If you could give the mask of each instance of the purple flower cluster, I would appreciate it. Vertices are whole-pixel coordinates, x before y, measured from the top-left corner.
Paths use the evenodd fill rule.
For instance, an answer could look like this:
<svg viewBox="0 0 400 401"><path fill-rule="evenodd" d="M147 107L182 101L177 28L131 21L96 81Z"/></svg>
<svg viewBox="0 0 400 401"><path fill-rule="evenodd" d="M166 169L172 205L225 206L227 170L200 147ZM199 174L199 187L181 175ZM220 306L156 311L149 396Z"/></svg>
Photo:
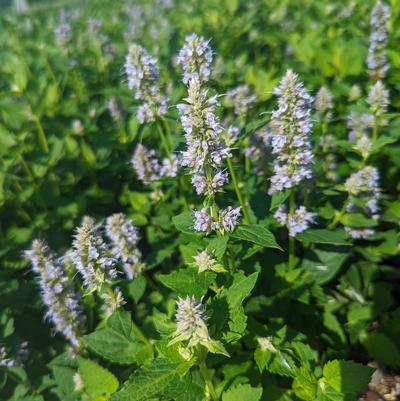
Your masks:
<svg viewBox="0 0 400 401"><path fill-rule="evenodd" d="M276 212L274 216L278 221L281 224L286 226L289 232L289 236L294 237L298 234L308 229L311 223L313 223L316 213L308 212L304 206L300 206L299 208L295 209L293 213L288 213L285 205L281 205Z"/></svg>
<svg viewBox="0 0 400 401"><path fill-rule="evenodd" d="M142 254L137 245L140 238L138 229L133 224L131 220L126 217L123 213L118 213L106 218L105 231L107 236L111 242L111 252L115 258L121 262L127 278L130 280L138 276L145 267L142 261Z"/></svg>
<svg viewBox="0 0 400 401"><path fill-rule="evenodd" d="M45 318L51 320L54 326L56 332L61 333L70 341L73 346L78 346L80 342L80 337L84 332L85 319L79 302L80 298L66 275L60 260L56 258L44 241L40 240L34 240L31 249L25 252L26 257L31 261L33 271L38 275L42 298L47 310Z"/></svg>
<svg viewBox="0 0 400 401"><path fill-rule="evenodd" d="M188 95L184 104L177 105L180 115L181 122L186 136L187 150L182 153L182 166L189 167L193 177L192 182L195 187L197 194L213 195L220 190L228 178L227 174L222 170L222 164L225 159L231 156L230 150L226 145L222 135L223 130L218 118L215 113L216 106L219 104L216 96L208 97L207 91L201 88L199 81L190 79L188 89Z"/></svg>
<svg viewBox="0 0 400 401"><path fill-rule="evenodd" d="M137 110L137 115L138 119L141 123L154 121L156 117L166 114L168 105L165 97L161 94L159 86L159 72L156 58L150 56L144 48L136 44L132 44L129 48L128 54L125 61L125 70L128 81L128 87L134 91L135 99L143 101Z"/></svg>
<svg viewBox="0 0 400 401"><path fill-rule="evenodd" d="M302 181L312 177L312 171L311 169L313 157L311 150L310 135L312 126L311 117L311 106L313 99L305 89L303 84L292 70L288 70L278 86L273 93L278 96L278 109L272 113L271 127L273 131L273 135L271 139L272 148L272 152L275 157L274 166L274 174L271 178L271 185L269 191L271 193L294 187Z"/></svg>
<svg viewBox="0 0 400 401"><path fill-rule="evenodd" d="M104 241L101 234L101 225L97 224L95 220L89 216L85 216L82 221L81 225L77 228L73 242L73 249L71 256L73 263L82 276L84 284L90 291L99 289L105 283L110 284L111 280L117 277L117 271L115 267L117 260L113 256L108 245Z"/></svg>
<svg viewBox="0 0 400 401"><path fill-rule="evenodd" d="M213 53L208 41L194 33L190 35L186 36L184 45L180 51L177 58L177 63L184 71L183 77L182 81L186 84L188 84L190 80L194 80L200 83L208 81L211 74L211 65L213 57Z"/></svg>
<svg viewBox="0 0 400 401"><path fill-rule="evenodd" d="M156 155L155 149L148 149L143 145L139 143L136 147L131 162L133 168L140 181L147 185L163 177L176 177L178 173L181 163L180 157L174 153L168 158L162 159L161 164Z"/></svg>
<svg viewBox="0 0 400 401"><path fill-rule="evenodd" d="M370 24L371 24L370 44L368 49L367 64L370 76L376 79L384 78L389 69L389 65L387 59L387 55L388 29L387 27L390 16L390 10L389 6L378 0L372 11Z"/></svg>
<svg viewBox="0 0 400 401"><path fill-rule="evenodd" d="M362 213L376 221L379 221L379 205L378 205L381 195L381 191L379 185L379 172L375 167L367 166L362 169L352 174L345 182L345 188L349 195L349 201L347 205L347 213ZM366 227L364 228L345 227L345 229L353 239L366 239L375 233L374 229Z"/></svg>

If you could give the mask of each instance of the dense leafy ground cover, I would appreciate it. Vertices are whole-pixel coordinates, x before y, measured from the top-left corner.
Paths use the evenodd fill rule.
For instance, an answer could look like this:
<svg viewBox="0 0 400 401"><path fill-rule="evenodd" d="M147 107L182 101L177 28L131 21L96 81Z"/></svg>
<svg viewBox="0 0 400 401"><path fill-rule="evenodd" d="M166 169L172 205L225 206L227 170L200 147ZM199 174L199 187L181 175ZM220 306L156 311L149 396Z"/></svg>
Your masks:
<svg viewBox="0 0 400 401"><path fill-rule="evenodd" d="M16 15L9 9L0 19L0 266L0 400L112 400L241 401L396 399L396 374L400 367L399 179L400 175L400 2L311 0L133 1L99 1L38 5Z"/></svg>

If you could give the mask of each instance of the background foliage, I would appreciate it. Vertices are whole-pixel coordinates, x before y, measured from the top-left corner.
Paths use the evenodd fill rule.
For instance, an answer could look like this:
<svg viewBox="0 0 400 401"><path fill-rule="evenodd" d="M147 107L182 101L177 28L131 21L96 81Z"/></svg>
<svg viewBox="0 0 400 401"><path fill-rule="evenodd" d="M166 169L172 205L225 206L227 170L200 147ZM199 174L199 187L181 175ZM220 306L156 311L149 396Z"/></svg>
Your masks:
<svg viewBox="0 0 400 401"><path fill-rule="evenodd" d="M0 365L1 399L18 400L153 400L201 400L207 397L203 375L179 354L177 347L167 347L177 296L209 296L208 308L214 312L208 322L215 336L223 341L231 358L210 353L206 361L220 400L353 400L367 386L372 370L365 366L371 362L390 373L400 368L399 250L400 108L399 88L400 84L400 2L392 0L388 51L390 70L385 82L391 93L388 120L371 158L381 174L382 212L377 234L372 241L352 242L342 235L343 230L307 231L299 238L299 264L295 270L286 269L287 253L279 250L269 235L272 230L281 249L287 249L286 232L274 221L271 211L278 201L267 194L267 176L246 175L237 155L236 164L243 191L250 202L253 228L250 234L240 227L224 242L215 244L221 255L233 255L233 274L228 279L209 271L200 281L196 270L186 266L198 249L209 245L211 239L192 232L184 198L190 207L200 203L184 173L187 193L177 195L177 184L171 179L163 185L164 196L157 198L136 177L129 163L138 140L159 145L154 125L140 125L134 114L135 100L126 85L123 66L129 44L136 41L158 57L163 88L167 89L171 105L176 105L186 95L180 71L173 60L187 35L193 32L210 39L216 61L210 86L220 94L240 84L248 84L259 98L243 131L250 135L267 120L276 103L272 91L288 67L296 71L312 94L325 84L334 95L333 118L328 130L335 136L338 182L342 183L360 164L347 142L347 116L351 110L366 110L365 98L370 86L365 63L369 41L371 1L253 0L175 1L172 6L160 1L115 2L97 1L54 4L46 8L36 5L24 13L3 12L0 21L0 265L0 341L11 354L26 340L31 354L23 366L8 368ZM115 212L125 212L142 231L141 247L148 269L145 276L130 282L118 282L128 304L105 322L97 304L93 332L84 337L86 352L73 359L66 358L68 345L60 335L53 336L51 324L44 322L39 290L22 252L30 247L31 239L42 236L60 253L68 248L75 228L86 214L101 220ZM343 198L335 185L319 178L312 184L309 205L319 216L314 229L326 229L336 212L341 209ZM53 29L58 25L61 5L74 15L72 39L66 46L56 45ZM176 150L184 148L184 138L175 107L169 108L168 117ZM105 106L110 96L116 96L124 112L124 119L116 123ZM359 102L349 102L349 91L357 83L363 91ZM227 205L237 202L232 183L221 198ZM89 17L103 22L100 30L90 34L88 30ZM151 341L144 341L131 327L131 317ZM72 376L79 371L85 392L79 392ZM224 290L214 297L210 288L215 280ZM321 127L315 123L313 138L317 148ZM269 338L266 348L259 345L256 338ZM322 168L323 158L319 152L316 169ZM222 117L232 115L232 108L226 107Z"/></svg>

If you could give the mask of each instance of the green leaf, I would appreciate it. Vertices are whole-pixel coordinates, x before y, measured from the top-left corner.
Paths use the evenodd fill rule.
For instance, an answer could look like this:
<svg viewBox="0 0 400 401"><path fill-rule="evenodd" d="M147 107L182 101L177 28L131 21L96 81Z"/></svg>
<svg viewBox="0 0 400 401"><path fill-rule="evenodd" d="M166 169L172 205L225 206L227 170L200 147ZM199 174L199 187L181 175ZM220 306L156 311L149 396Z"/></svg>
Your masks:
<svg viewBox="0 0 400 401"><path fill-rule="evenodd" d="M360 213L349 213L351 214L346 214L341 217L340 222L345 225L351 227L372 227L377 225L378 224L376 220L367 217Z"/></svg>
<svg viewBox="0 0 400 401"><path fill-rule="evenodd" d="M362 343L367 350L369 355L373 358L382 363L387 365L394 366L400 366L400 350L396 343L383 333L373 332L372 333L368 333L366 337L362 339Z"/></svg>
<svg viewBox="0 0 400 401"><path fill-rule="evenodd" d="M347 235L344 230L339 230L333 231L325 229L311 229L301 233L296 236L296 239L303 242L317 243L321 243L339 245L351 245L346 241Z"/></svg>
<svg viewBox="0 0 400 401"><path fill-rule="evenodd" d="M328 282L336 276L345 261L348 257L349 253L344 251L340 252L333 249L315 249L314 251L318 259L316 260L312 260L304 259L302 267L311 272L315 280L319 284L324 284Z"/></svg>
<svg viewBox="0 0 400 401"><path fill-rule="evenodd" d="M259 348L256 357L256 361L259 368L265 368L271 373L283 376L292 377L296 377L296 366L294 361L292 357L287 353L274 348L263 350Z"/></svg>
<svg viewBox="0 0 400 401"><path fill-rule="evenodd" d="M208 340L200 343L207 348L209 352L216 354L221 354L228 357L230 356L229 354L221 342L216 340Z"/></svg>
<svg viewBox="0 0 400 401"><path fill-rule="evenodd" d="M289 197L290 193L290 191L279 191L273 193L271 199L270 211L277 209L281 204L285 202L285 200Z"/></svg>
<svg viewBox="0 0 400 401"><path fill-rule="evenodd" d="M194 219L193 212L184 212L172 218L172 221L176 228L178 230L185 233L192 234L196 233L196 232L193 227L194 221Z"/></svg>
<svg viewBox="0 0 400 401"><path fill-rule="evenodd" d="M96 156L91 147L84 141L82 141L81 144L81 149L82 155L84 159L91 167L95 167L96 163Z"/></svg>
<svg viewBox="0 0 400 401"><path fill-rule="evenodd" d="M252 386L248 384L239 384L238 386L229 388L227 391L222 394L222 401L237 401L241 400L250 401L260 401L263 391L263 389L258 387L258 388Z"/></svg>
<svg viewBox="0 0 400 401"><path fill-rule="evenodd" d="M239 225L235 231L230 235L235 238L255 243L264 247L270 248L274 248L282 250L280 246L276 242L274 235L265 227L261 225L251 224L247 225Z"/></svg>
<svg viewBox="0 0 400 401"><path fill-rule="evenodd" d="M74 373L75 375L75 370L69 367L61 366L52 366L53 375L56 382L63 395L67 395L73 393L75 387L73 379Z"/></svg>
<svg viewBox="0 0 400 401"><path fill-rule="evenodd" d="M104 358L114 363L123 364L141 363L150 356L152 351L144 344L136 338L132 331L132 324L129 312L117 312L110 317L107 323L108 327L94 331L90 334L83 337L83 342L91 351Z"/></svg>
<svg viewBox="0 0 400 401"><path fill-rule="evenodd" d="M230 308L235 308L241 305L245 298L249 296L254 287L258 277L259 272L254 272L249 276L245 276L242 272L235 275L233 284L227 289L227 297Z"/></svg>
<svg viewBox="0 0 400 401"><path fill-rule="evenodd" d="M352 361L338 360L334 360L325 364L323 368L323 375L329 385L333 387L336 391L344 393L357 393L362 390L365 389L369 382L374 369L368 367L364 365Z"/></svg>
<svg viewBox="0 0 400 401"><path fill-rule="evenodd" d="M163 395L164 393L168 392L168 388L172 381L179 377L181 373L187 370L190 365L174 363L164 358L157 358L150 363L141 367L132 374L121 390L116 393L111 397L110 401L147 401Z"/></svg>
<svg viewBox="0 0 400 401"><path fill-rule="evenodd" d="M229 238L228 234L223 236L218 236L213 239L209 242L207 246L207 250L213 254L218 260L222 259L223 255L224 255L226 250Z"/></svg>
<svg viewBox="0 0 400 401"><path fill-rule="evenodd" d="M296 395L302 399L308 401L315 401L318 388L318 382L316 378L313 373L309 371L306 367L302 367L297 370L295 381L293 381L292 387Z"/></svg>
<svg viewBox="0 0 400 401"><path fill-rule="evenodd" d="M174 291L180 296L192 295L199 298L206 294L210 285L216 279L216 274L212 272L206 272L198 273L197 269L193 267L182 269L180 269L167 275L157 275L162 284Z"/></svg>
<svg viewBox="0 0 400 401"><path fill-rule="evenodd" d="M142 275L139 276L132 281L127 284L127 290L128 294L132 297L135 303L137 304L143 295L145 291L146 287L146 278Z"/></svg>
<svg viewBox="0 0 400 401"><path fill-rule="evenodd" d="M101 366L90 360L78 356L77 360L79 372L84 388L84 391L87 396L87 401L106 401L118 389L119 385L118 381L113 374Z"/></svg>
<svg viewBox="0 0 400 401"><path fill-rule="evenodd" d="M190 264L194 262L193 257L197 255L199 251L199 246L196 242L192 242L188 244L183 244L179 245L179 249L185 264L189 265Z"/></svg>

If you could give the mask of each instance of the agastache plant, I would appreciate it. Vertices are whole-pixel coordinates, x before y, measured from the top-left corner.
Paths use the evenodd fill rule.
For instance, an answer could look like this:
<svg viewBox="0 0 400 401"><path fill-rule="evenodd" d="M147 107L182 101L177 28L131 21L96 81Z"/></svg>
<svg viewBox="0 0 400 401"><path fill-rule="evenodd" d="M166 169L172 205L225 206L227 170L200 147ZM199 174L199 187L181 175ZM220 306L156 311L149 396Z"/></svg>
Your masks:
<svg viewBox="0 0 400 401"><path fill-rule="evenodd" d="M388 26L388 21L390 17L390 10L389 6L378 0L372 11L370 23L371 26L370 43L368 51L367 63L369 75L374 79L381 79L385 77L387 72L389 69L389 65L387 59Z"/></svg>
<svg viewBox="0 0 400 401"><path fill-rule="evenodd" d="M348 214L357 213L361 213L375 221L378 221L379 217L379 207L378 203L381 197L381 191L379 185L379 172L375 167L367 166L352 174L346 181L344 186L349 195L349 199L346 206L346 210ZM366 239L375 233L375 229L368 227L351 227L345 226L344 228L353 239Z"/></svg>
<svg viewBox="0 0 400 401"><path fill-rule="evenodd" d="M53 323L55 331L61 334L69 340L74 347L80 346L80 337L84 334L85 328L85 318L80 303L80 298L68 278L59 259L53 253L44 241L37 239L33 241L31 249L25 252L25 256L30 260L32 266L32 270L37 274L41 291L42 299L47 309L45 317Z"/></svg>
<svg viewBox="0 0 400 401"><path fill-rule="evenodd" d="M176 343L183 342L185 345L181 353L188 359L195 355L201 373L205 382L207 389L213 400L219 400L212 382L209 378L208 370L204 360L208 351L221 354L229 357L229 355L220 341L213 340L210 336L206 322L208 319L202 299L198 300L193 296L187 296L186 298L178 298L176 316L176 329L171 340L168 345L170 346Z"/></svg>
<svg viewBox="0 0 400 401"><path fill-rule="evenodd" d="M58 46L62 47L64 46L70 41L71 37L72 29L71 25L69 21L69 16L66 12L65 10L61 10L60 12L58 25L54 28L54 30L55 40Z"/></svg>
<svg viewBox="0 0 400 401"><path fill-rule="evenodd" d="M156 156L156 151L153 149L149 149L140 143L136 147L133 156L131 160L131 164L139 180L143 182L145 185L149 185L163 177L177 177L181 164L181 159L179 155L175 154L170 154L170 156L164 158L160 161Z"/></svg>
<svg viewBox="0 0 400 401"><path fill-rule="evenodd" d="M125 62L125 70L129 89L134 91L134 98L143 102L137 109L137 117L140 123L155 121L159 117L165 114L168 106L167 100L161 93L159 85L159 72L156 58L151 56L144 48L137 44L132 44L129 49Z"/></svg>
<svg viewBox="0 0 400 401"><path fill-rule="evenodd" d="M180 51L177 58L177 62L184 72L182 80L184 84L188 84L190 80L194 80L200 83L208 81L211 74L211 66L213 58L213 53L208 41L194 33L190 35L186 36L184 45Z"/></svg>
<svg viewBox="0 0 400 401"><path fill-rule="evenodd" d="M383 114L386 113L389 105L389 92L386 88L384 84L379 80L371 87L368 96L368 103L372 112L374 116L374 122L373 129L372 138L375 142L378 138L378 131L380 126L384 124L382 117Z"/></svg>
<svg viewBox="0 0 400 401"><path fill-rule="evenodd" d="M226 93L226 99L233 104L234 110L235 115L239 118L241 126L243 125L246 117L250 109L257 100L257 96L251 93L250 87L247 85L241 85L233 89L232 89Z"/></svg>
<svg viewBox="0 0 400 401"><path fill-rule="evenodd" d="M142 260L142 254L137 246L140 239L139 231L133 224L131 220L126 217L123 213L117 213L107 218L105 226L106 235L111 240L111 251L114 257L121 262L128 280L132 280L142 272L145 266Z"/></svg>
<svg viewBox="0 0 400 401"><path fill-rule="evenodd" d="M278 109L272 113L271 129L273 134L271 138L272 152L275 157L274 164L274 173L271 179L270 194L287 189L291 189L289 211L283 204L276 213L274 217L288 228L290 238L307 229L314 218L314 214L307 211L303 205L296 210L294 188L302 182L312 177L312 170L313 156L311 150L310 136L312 126L311 117L311 106L313 99L308 93L296 74L289 69L274 92L278 97ZM293 265L294 251L294 243L291 238L290 245L290 264Z"/></svg>
<svg viewBox="0 0 400 401"><path fill-rule="evenodd" d="M159 179L160 168L158 160L156 157L156 152L152 149L148 149L140 143L136 146L131 162L131 164L138 178L142 182L147 185Z"/></svg>
<svg viewBox="0 0 400 401"><path fill-rule="evenodd" d="M203 194L208 197L208 204L201 210L195 212L195 230L206 232L217 230L226 231L232 231L236 225L240 216L240 208L234 209L230 207L224 210L218 210L214 197L216 193L221 191L223 185L228 181L228 174L223 169L223 161L231 156L230 150L223 139L222 133L223 129L215 112L218 102L216 96L209 97L207 90L203 89L197 79L190 79L188 87L188 95L184 104L177 105L185 134L187 149L182 155L182 166L188 167L192 175L192 182L198 195Z"/></svg>
<svg viewBox="0 0 400 401"><path fill-rule="evenodd" d="M350 129L348 138L350 142L354 143L354 149L361 154L364 159L367 159L371 151L372 147L372 143L369 131L373 128L375 123L375 117L371 114L362 114L358 112L351 112L348 117L347 124L349 129Z"/></svg>
<svg viewBox="0 0 400 401"><path fill-rule="evenodd" d="M73 249L72 256L73 262L76 268L82 276L85 287L91 292L99 289L105 284L110 284L112 280L117 277L116 260L113 256L108 245L104 241L101 235L100 225L91 217L85 215L80 226L76 230L73 242Z"/></svg>
<svg viewBox="0 0 400 401"><path fill-rule="evenodd" d="M271 178L271 185L269 191L271 194L275 192L293 188L303 181L311 179L312 175L312 168L313 156L311 150L310 137L312 125L311 118L311 107L313 99L306 90L296 74L292 70L288 70L278 86L273 93L278 96L278 109L273 111L271 125L273 131L272 142L272 152L275 157L274 164L274 174Z"/></svg>

